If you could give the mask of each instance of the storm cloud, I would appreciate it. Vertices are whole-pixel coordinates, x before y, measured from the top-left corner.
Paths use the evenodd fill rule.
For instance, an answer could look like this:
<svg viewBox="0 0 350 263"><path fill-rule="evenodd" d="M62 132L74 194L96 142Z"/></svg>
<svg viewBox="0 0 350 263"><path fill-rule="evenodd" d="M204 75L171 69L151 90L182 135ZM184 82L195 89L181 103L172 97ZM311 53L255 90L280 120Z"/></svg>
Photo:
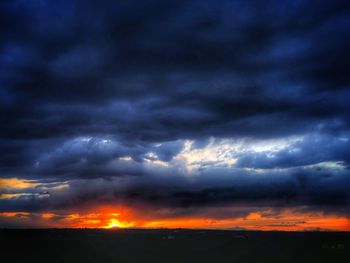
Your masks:
<svg viewBox="0 0 350 263"><path fill-rule="evenodd" d="M348 32L350 25L350 1L188 1L94 1L15 1L0 2L0 115L2 126L0 130L0 175L2 179L34 180L38 185L20 189L0 187L0 211L46 211L88 204L119 203L150 206L186 213L217 206L264 207L286 208L298 206L313 210L342 214L350 207L350 158L350 39Z"/></svg>

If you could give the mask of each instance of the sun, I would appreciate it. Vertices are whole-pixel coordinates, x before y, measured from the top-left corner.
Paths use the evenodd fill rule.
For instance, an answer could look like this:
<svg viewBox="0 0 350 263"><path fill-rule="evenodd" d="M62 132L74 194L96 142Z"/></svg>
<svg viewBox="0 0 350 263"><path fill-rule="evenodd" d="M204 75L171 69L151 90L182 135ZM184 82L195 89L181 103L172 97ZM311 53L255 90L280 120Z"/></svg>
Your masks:
<svg viewBox="0 0 350 263"><path fill-rule="evenodd" d="M106 226L104 226L102 227L108 229L115 228L129 228L134 226L135 224L133 222L129 222L121 221L117 219L112 218L112 220L111 218Z"/></svg>

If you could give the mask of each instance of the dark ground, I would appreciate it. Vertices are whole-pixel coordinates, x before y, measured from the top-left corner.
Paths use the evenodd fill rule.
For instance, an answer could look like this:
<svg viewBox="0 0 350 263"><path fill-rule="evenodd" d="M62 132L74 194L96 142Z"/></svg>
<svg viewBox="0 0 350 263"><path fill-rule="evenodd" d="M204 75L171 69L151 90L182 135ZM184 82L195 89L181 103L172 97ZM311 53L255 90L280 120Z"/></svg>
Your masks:
<svg viewBox="0 0 350 263"><path fill-rule="evenodd" d="M350 262L350 233L316 232L262 232L240 231L195 230L88 230L58 229L34 230L18 230L2 229L0 233L0 262L72 262L76 263L97 262L160 262L164 263L177 262L219 262L252 262L256 263L265 262L291 262L295 263L304 262Z"/></svg>

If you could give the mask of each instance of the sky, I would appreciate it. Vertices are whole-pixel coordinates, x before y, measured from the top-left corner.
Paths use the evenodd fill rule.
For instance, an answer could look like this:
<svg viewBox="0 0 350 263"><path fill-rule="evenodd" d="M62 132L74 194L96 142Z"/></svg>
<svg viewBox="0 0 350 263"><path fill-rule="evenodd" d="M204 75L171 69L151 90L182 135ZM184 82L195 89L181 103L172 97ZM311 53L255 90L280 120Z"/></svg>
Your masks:
<svg viewBox="0 0 350 263"><path fill-rule="evenodd" d="M247 1L229 0L123 1L57 0L5 0L0 3L0 227L13 228L75 227L82 228L203 228L304 231L325 230L350 230L350 2L346 0L325 1L287 0Z"/></svg>

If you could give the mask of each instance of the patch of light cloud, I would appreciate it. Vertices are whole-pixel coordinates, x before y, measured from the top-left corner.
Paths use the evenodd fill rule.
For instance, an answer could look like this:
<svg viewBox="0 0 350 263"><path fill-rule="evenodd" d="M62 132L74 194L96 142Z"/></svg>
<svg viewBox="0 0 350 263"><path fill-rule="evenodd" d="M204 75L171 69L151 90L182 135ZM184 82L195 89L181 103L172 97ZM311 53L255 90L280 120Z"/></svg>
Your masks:
<svg viewBox="0 0 350 263"><path fill-rule="evenodd" d="M0 180L0 200L23 200L42 199L49 198L52 193L56 193L63 190L69 188L69 181L59 182L41 182L34 180L29 180L14 178L5 178Z"/></svg>
<svg viewBox="0 0 350 263"><path fill-rule="evenodd" d="M118 159L118 160L125 161L132 161L132 157L130 156L124 156L119 158Z"/></svg>
<svg viewBox="0 0 350 263"><path fill-rule="evenodd" d="M324 169L329 169L333 171L340 170L345 170L347 167L344 162L334 161L325 161L327 162L322 162L315 164L309 165L306 167L319 169L321 168Z"/></svg>
<svg viewBox="0 0 350 263"><path fill-rule="evenodd" d="M24 200L40 199L44 199L50 197L50 194L48 193L13 193L9 194L3 193L5 194L0 194L0 199L11 200L17 199Z"/></svg>
<svg viewBox="0 0 350 263"><path fill-rule="evenodd" d="M109 167L118 171L129 171L139 172L143 170L150 173L155 172L161 174L168 173L185 174L196 174L209 169L242 169L247 172L264 173L268 169L281 170L288 168L278 163L279 158L291 158L307 149L310 141L311 145L316 143L322 144L323 136L316 134L310 134L302 136L294 136L272 139L261 139L243 138L239 139L227 138L218 138L212 137L206 140L204 144L200 141L192 140L181 140L162 142L158 142L153 144L140 146L126 146L113 139L96 137L79 137L69 141L52 153L45 157L52 156L52 158L41 158L43 162L62 158L63 162L66 156L73 155L67 160L76 162L76 161L83 158L93 159L94 156L101 158L105 161L105 167ZM312 164L315 168L332 169L343 169L345 165L338 162L329 162L325 157L324 162L316 164L311 161L299 164L294 166L303 166L306 168ZM259 165L262 161L267 162L271 162L271 165L263 166ZM347 142L348 138L344 137L336 139L341 142ZM68 187L68 184L57 186L57 189ZM55 190L52 186L50 190ZM247 162L243 166L242 163Z"/></svg>
<svg viewBox="0 0 350 263"><path fill-rule="evenodd" d="M292 136L287 138L268 140L229 139L211 138L206 146L202 147L195 147L195 141L189 140L184 141L184 149L178 155L174 157L174 161L181 163L186 167L188 172L194 172L202 169L218 167L228 168L233 167L241 155L247 153L260 153L265 152L269 156L273 157L274 154L284 149L289 148L294 151L298 151L298 149L291 147L291 146L300 141L302 141L303 137Z"/></svg>
<svg viewBox="0 0 350 263"><path fill-rule="evenodd" d="M155 167L169 167L170 163L168 162L159 160L157 153L153 152L150 152L146 153L143 160L144 160L145 164Z"/></svg>
<svg viewBox="0 0 350 263"><path fill-rule="evenodd" d="M33 180L28 180L16 178L0 178L0 190L16 189L20 189L31 188L41 185L42 184L37 181Z"/></svg>

